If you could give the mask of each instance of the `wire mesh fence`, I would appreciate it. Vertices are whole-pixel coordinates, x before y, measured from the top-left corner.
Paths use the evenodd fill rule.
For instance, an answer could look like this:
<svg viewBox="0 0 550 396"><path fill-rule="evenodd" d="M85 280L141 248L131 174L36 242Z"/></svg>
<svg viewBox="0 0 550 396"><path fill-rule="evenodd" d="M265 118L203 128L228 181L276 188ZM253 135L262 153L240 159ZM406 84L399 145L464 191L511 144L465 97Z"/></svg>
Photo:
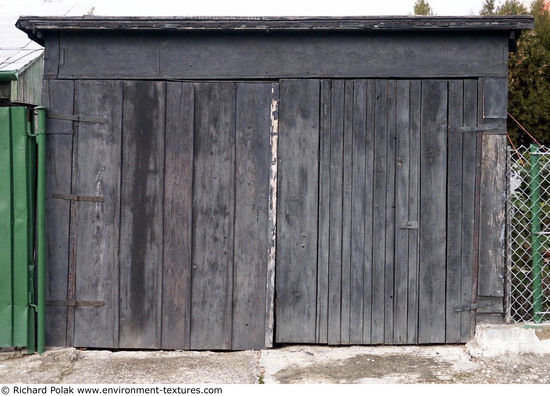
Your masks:
<svg viewBox="0 0 550 396"><path fill-rule="evenodd" d="M506 313L508 322L550 322L550 149L533 145L529 147L523 147L508 150L507 211L507 274Z"/></svg>

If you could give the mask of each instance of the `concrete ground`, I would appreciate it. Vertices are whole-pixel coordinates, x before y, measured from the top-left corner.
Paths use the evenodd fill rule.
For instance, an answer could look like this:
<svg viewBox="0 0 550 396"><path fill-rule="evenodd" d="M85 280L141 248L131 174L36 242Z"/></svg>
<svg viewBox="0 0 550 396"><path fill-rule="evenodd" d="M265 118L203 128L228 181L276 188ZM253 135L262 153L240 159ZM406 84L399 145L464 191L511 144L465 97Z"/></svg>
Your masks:
<svg viewBox="0 0 550 396"><path fill-rule="evenodd" d="M390 346L358 347L290 346L260 351L224 352L113 351L83 350L71 348L53 348L40 355L26 355L19 351L0 352L0 384L34 384L39 383L58 384L274 384L353 383L357 384L406 383L513 384L550 384L550 326L486 326L477 328L475 339L465 346Z"/></svg>

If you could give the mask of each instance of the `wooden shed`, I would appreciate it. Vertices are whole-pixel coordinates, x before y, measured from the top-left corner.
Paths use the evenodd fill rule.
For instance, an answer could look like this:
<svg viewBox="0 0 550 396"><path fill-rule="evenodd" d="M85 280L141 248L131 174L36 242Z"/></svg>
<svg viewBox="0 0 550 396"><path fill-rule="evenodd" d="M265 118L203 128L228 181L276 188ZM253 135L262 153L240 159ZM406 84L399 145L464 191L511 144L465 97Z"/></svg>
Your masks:
<svg viewBox="0 0 550 396"><path fill-rule="evenodd" d="M47 344L82 347L235 350L294 343L341 345L463 343L470 339L477 323L503 321L507 74L508 53L520 31L534 27L531 16L496 17L215 18L22 17L16 25L45 47L43 102L48 109L48 229Z"/></svg>

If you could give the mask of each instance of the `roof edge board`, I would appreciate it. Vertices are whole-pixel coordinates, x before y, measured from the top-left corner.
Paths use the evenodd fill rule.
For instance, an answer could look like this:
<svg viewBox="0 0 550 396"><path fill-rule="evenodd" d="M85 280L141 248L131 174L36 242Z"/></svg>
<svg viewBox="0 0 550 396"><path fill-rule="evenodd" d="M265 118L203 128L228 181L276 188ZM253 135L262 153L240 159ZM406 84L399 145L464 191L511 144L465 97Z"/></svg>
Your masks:
<svg viewBox="0 0 550 396"><path fill-rule="evenodd" d="M43 45L43 33L49 31L133 31L137 30L150 31L309 31L435 31L513 31L534 29L534 20L532 16L521 15L517 16L469 16L465 17L445 16L396 16L332 17L111 17L84 16L80 17L59 17L21 16L16 24L19 29L27 33L31 39Z"/></svg>

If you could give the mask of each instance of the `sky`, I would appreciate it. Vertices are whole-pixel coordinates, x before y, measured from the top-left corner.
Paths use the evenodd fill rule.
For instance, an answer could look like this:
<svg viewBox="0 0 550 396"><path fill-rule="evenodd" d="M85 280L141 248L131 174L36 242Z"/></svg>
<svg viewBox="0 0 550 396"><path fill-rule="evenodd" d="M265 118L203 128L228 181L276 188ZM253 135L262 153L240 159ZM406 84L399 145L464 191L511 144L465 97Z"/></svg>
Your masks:
<svg viewBox="0 0 550 396"><path fill-rule="evenodd" d="M36 57L40 48L37 43L31 43L24 33L15 28L15 23L20 15L47 16L80 16L92 12L97 16L273 16L358 16L381 15L412 15L415 0L339 0L333 1L313 0L277 0L273 1L251 0L99 0L0 0L0 70L15 67L27 62L26 58L14 63L13 60L25 53ZM435 13L441 16L464 16L477 14L483 5L484 0L427 0ZM7 55L10 59L7 64L4 59Z"/></svg>
<svg viewBox="0 0 550 396"><path fill-rule="evenodd" d="M94 15L161 16L288 16L346 16L369 15L406 15L412 13L415 0L391 0L387 1L375 0L302 1L298 0L278 0L274 1L244 0L109 0L0 0L0 15L14 14L57 15L80 15L94 8ZM477 13L482 6L483 0L429 0L430 5L437 15L466 15Z"/></svg>

